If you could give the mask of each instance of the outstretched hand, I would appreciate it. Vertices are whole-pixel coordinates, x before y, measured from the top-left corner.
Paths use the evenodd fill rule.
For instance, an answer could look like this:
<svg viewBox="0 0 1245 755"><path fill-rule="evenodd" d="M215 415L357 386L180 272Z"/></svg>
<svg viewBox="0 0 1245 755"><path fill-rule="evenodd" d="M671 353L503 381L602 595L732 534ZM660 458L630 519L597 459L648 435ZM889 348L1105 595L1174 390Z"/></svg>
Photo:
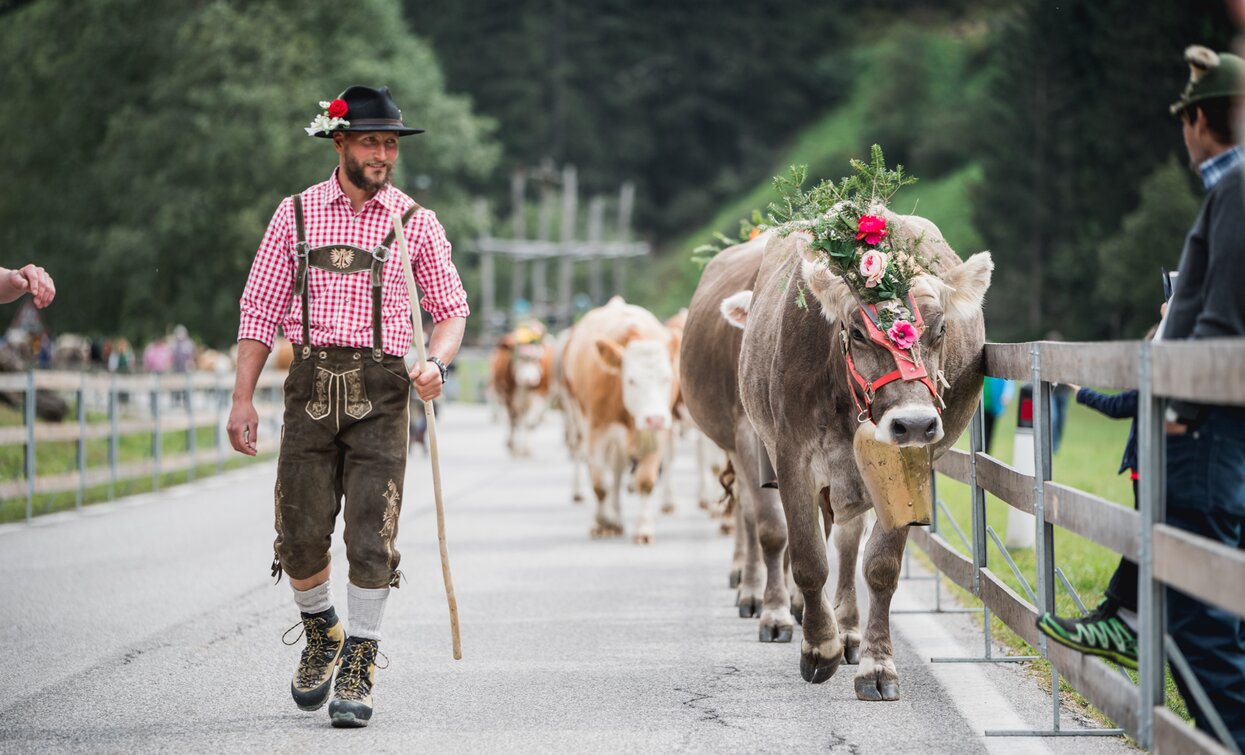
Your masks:
<svg viewBox="0 0 1245 755"><path fill-rule="evenodd" d="M36 307L43 308L51 303L56 293L54 284L49 274L42 268L32 263L26 265L19 269L7 271L5 282L12 295L7 301L15 299L25 293L30 293Z"/></svg>

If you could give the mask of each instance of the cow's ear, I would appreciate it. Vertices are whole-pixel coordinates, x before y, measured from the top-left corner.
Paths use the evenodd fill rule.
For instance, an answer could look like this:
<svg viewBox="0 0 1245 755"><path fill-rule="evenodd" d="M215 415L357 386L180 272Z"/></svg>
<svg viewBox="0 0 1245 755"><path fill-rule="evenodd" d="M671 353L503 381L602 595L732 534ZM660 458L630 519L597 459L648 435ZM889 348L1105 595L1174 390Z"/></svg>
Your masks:
<svg viewBox="0 0 1245 755"><path fill-rule="evenodd" d="M621 370L624 347L612 339L604 338L598 338L595 343L597 349L598 355L609 371L616 372Z"/></svg>
<svg viewBox="0 0 1245 755"><path fill-rule="evenodd" d="M818 254L811 246L814 239L811 233L807 231L795 231L789 235L793 244L803 260L810 263L816 263L818 260Z"/></svg>
<svg viewBox="0 0 1245 755"><path fill-rule="evenodd" d="M824 317L831 322L844 318L850 311L853 301L850 290L842 277L831 272L824 263L818 260L811 261L807 259L801 262L800 274L809 290L820 304Z"/></svg>
<svg viewBox="0 0 1245 755"><path fill-rule="evenodd" d="M990 252L980 252L943 274L942 278L948 287L943 293L944 313L949 320L963 320L973 318L981 312L985 294L990 285L994 266Z"/></svg>
<svg viewBox="0 0 1245 755"><path fill-rule="evenodd" d="M753 295L752 290L742 290L726 298L721 302L720 309L723 316L728 323L742 330L745 327Z"/></svg>
<svg viewBox="0 0 1245 755"><path fill-rule="evenodd" d="M497 344L498 348L505 350L511 350L514 348L516 341L514 334L507 334L501 338Z"/></svg>

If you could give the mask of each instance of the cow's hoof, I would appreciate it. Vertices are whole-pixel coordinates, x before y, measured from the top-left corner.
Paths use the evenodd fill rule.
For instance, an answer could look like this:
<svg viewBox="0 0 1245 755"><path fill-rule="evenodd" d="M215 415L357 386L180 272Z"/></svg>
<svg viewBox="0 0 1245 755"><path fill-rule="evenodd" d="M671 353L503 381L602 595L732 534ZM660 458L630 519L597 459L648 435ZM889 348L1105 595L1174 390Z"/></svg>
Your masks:
<svg viewBox="0 0 1245 755"><path fill-rule="evenodd" d="M729 587L732 589L737 589L740 583L742 575L742 569L734 569L730 572L729 579Z"/></svg>
<svg viewBox="0 0 1245 755"><path fill-rule="evenodd" d="M792 641L793 633L793 626L789 625L771 625L769 626L762 624L759 630L759 641L763 643L788 643Z"/></svg>
<svg viewBox="0 0 1245 755"><path fill-rule="evenodd" d="M711 509L712 502L703 499L698 501L698 505L699 509L707 511Z"/></svg>
<svg viewBox="0 0 1245 755"><path fill-rule="evenodd" d="M756 596L741 597L737 598L738 612L740 618L756 618L760 616L762 608L762 599Z"/></svg>
<svg viewBox="0 0 1245 755"><path fill-rule="evenodd" d="M720 534L726 536L730 536L734 534L734 525L728 521L724 521L720 526Z"/></svg>
<svg viewBox="0 0 1245 755"><path fill-rule="evenodd" d="M598 539L622 536L623 532L622 528L614 525L596 525L590 531L591 538Z"/></svg>
<svg viewBox="0 0 1245 755"><path fill-rule="evenodd" d="M572 504L582 504L585 500L585 496L580 493L575 493L572 498Z"/></svg>
<svg viewBox="0 0 1245 755"><path fill-rule="evenodd" d="M649 533L639 533L634 536L634 543L640 545L646 545L653 544L655 540L654 534Z"/></svg>
<svg viewBox="0 0 1245 755"><path fill-rule="evenodd" d="M669 515L674 514L676 510L676 505L672 502L663 503L660 509L661 513Z"/></svg>
<svg viewBox="0 0 1245 755"><path fill-rule="evenodd" d="M856 665L860 663L861 655L861 638L858 632L847 632L843 634L844 650L844 662L850 665Z"/></svg>
<svg viewBox="0 0 1245 755"><path fill-rule="evenodd" d="M802 622L804 610L803 604L792 603L790 609L796 623L802 625Z"/></svg>
<svg viewBox="0 0 1245 755"><path fill-rule="evenodd" d="M896 701L900 699L899 689L897 680L876 678L872 677L857 677L854 681L855 691L858 699L866 701Z"/></svg>
<svg viewBox="0 0 1245 755"><path fill-rule="evenodd" d="M834 675L842 661L842 650L832 658L822 658L816 649L801 652L800 669L803 679L807 682L815 684L823 683Z"/></svg>
<svg viewBox="0 0 1245 755"><path fill-rule="evenodd" d="M866 701L895 701L900 699L898 676L892 661L884 660L879 663L874 657L865 657L862 662L859 670L854 679L854 688L858 699Z"/></svg>

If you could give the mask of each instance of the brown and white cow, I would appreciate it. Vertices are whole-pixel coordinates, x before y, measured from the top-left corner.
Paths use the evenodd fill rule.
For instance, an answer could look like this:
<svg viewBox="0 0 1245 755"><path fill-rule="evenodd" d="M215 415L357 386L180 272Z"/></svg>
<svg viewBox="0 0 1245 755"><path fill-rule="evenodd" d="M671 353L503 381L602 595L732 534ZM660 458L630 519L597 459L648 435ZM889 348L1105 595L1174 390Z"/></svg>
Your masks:
<svg viewBox="0 0 1245 755"><path fill-rule="evenodd" d="M584 448L597 505L591 534L598 537L622 535L620 496L625 474L634 465L634 485L642 502L634 534L637 543L652 543L655 535L651 500L672 422L671 408L678 360L669 331L649 312L615 297L607 305L588 312L574 327L567 345L562 366L572 411L578 412Z"/></svg>
<svg viewBox="0 0 1245 755"><path fill-rule="evenodd" d="M788 530L776 489L761 489L758 477L760 442L742 406L738 388L737 371L743 332L722 316L725 312L739 322L739 314L730 311L735 302L751 294L770 235L764 235L721 252L706 266L692 299L684 332L681 356L683 396L690 416L713 443L728 453L736 474L739 498L736 552L732 565L732 587L736 581L734 568L739 568L738 595L739 616L747 618L760 614L759 639L763 642L788 642L792 639L794 622L783 566Z"/></svg>
<svg viewBox="0 0 1245 755"><path fill-rule="evenodd" d="M734 302L736 312L747 311L738 371L742 405L773 463L786 519L793 578L805 601L800 667L804 680L817 683L830 678L844 659L861 663L853 683L858 697L864 700L898 700L899 690L890 636L889 607L898 579L908 528L873 527L864 553L863 572L870 594L868 622L861 642L855 591L855 564L866 513L872 505L853 454L853 438L862 420L849 383L845 353L850 353L857 372L870 383L897 369L893 353L866 337L861 312L846 284L808 254L806 235L797 234L769 240L750 302L745 295ZM939 400L923 382L895 380L870 393L877 441L904 446L930 446L935 458L958 439L976 407L982 381L980 362L984 338L982 303L994 266L988 253L980 253L962 263L934 225L921 217L887 214L893 239L911 242L930 263L931 274L917 276L911 293L925 323L919 349L945 407L939 413ZM834 533L840 563L834 614L822 592L829 570L825 538ZM797 306L792 272L809 293L806 309Z"/></svg>
<svg viewBox="0 0 1245 755"><path fill-rule="evenodd" d="M538 334L525 329L503 335L495 348L490 361L490 389L506 411L509 428L507 445L513 456L530 456L527 433L540 422L549 397L555 348Z"/></svg>

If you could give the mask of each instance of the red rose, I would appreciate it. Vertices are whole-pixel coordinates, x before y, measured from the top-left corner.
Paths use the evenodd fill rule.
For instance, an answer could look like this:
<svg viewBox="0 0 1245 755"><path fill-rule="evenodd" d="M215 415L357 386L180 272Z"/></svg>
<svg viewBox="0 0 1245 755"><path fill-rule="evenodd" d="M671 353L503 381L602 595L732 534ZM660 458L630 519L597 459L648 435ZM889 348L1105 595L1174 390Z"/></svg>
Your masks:
<svg viewBox="0 0 1245 755"><path fill-rule="evenodd" d="M856 240L864 239L868 245L876 245L889 234L886 228L886 222L884 218L878 216L864 215L859 219L858 228L858 232L855 237Z"/></svg>
<svg viewBox="0 0 1245 755"><path fill-rule="evenodd" d="M348 105L343 99L335 99L329 103L328 114L330 118L340 118L346 115L348 111Z"/></svg>

